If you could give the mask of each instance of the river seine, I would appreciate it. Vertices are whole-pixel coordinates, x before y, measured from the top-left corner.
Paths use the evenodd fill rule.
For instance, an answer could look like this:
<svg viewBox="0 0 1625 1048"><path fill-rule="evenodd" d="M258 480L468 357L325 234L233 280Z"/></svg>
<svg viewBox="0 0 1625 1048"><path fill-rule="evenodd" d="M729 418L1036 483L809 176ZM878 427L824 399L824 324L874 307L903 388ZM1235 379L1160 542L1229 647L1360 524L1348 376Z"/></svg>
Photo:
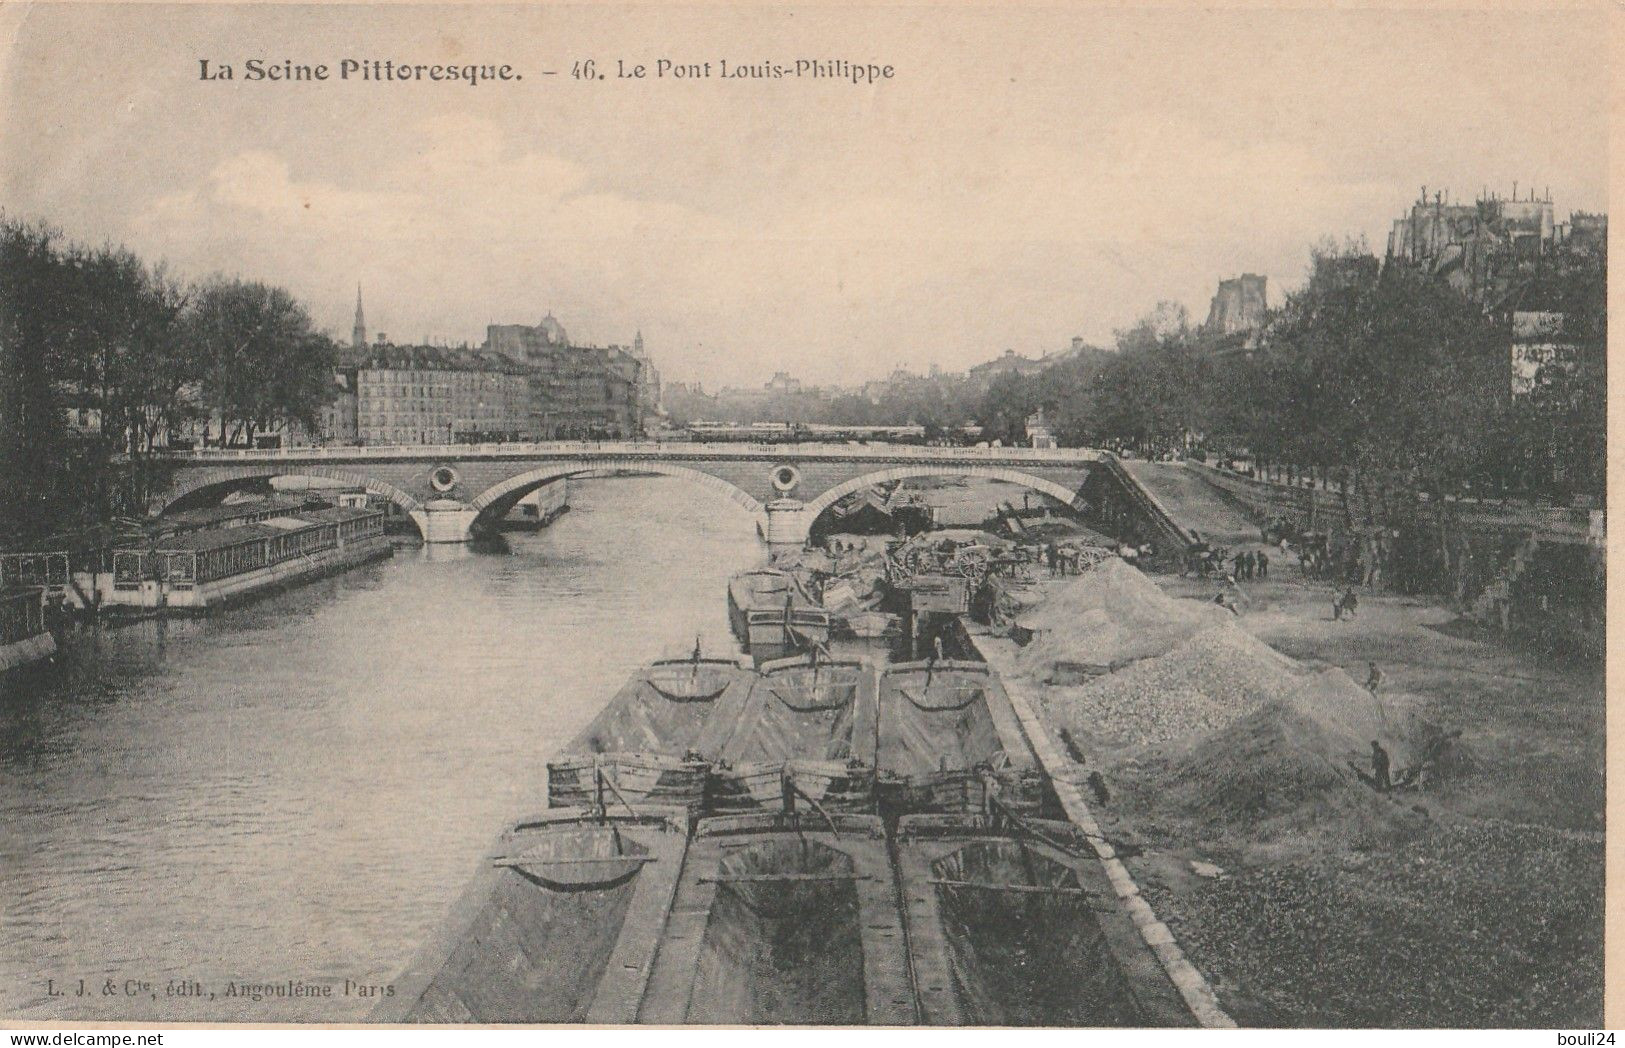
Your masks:
<svg viewBox="0 0 1625 1048"><path fill-rule="evenodd" d="M545 806L543 762L594 716L637 664L690 650L699 635L707 653L737 652L726 623L725 580L765 556L746 510L670 478L615 478L574 484L571 511L542 533L507 535L504 549L404 549L395 558L202 620L141 624L69 634L55 664L0 682L0 1018L358 1022L441 922L503 823Z"/></svg>

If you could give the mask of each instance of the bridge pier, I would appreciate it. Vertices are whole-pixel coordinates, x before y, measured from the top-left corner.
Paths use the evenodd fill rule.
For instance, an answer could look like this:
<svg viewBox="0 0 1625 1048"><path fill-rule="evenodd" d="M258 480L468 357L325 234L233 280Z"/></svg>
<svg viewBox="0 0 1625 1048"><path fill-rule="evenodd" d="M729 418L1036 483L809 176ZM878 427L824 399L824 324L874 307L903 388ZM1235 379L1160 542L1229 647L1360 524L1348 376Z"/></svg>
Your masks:
<svg viewBox="0 0 1625 1048"><path fill-rule="evenodd" d="M418 525L425 544L439 544L466 543L472 540L472 525L479 514L478 510L467 504L449 499L440 499L429 502L421 508L411 512L410 516Z"/></svg>
<svg viewBox="0 0 1625 1048"><path fill-rule="evenodd" d="M793 498L779 498L768 503L766 507L766 526L764 538L774 550L804 546L809 537L812 515L808 510L807 504Z"/></svg>

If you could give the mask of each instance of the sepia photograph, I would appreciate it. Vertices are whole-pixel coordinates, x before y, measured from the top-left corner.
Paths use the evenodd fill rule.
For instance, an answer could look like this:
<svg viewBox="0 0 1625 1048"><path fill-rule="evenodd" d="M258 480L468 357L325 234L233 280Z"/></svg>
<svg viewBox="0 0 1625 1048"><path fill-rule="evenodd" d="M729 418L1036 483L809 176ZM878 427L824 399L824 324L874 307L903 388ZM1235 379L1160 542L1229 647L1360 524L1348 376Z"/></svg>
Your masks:
<svg viewBox="0 0 1625 1048"><path fill-rule="evenodd" d="M52 1031L96 1028L765 1027L1540 1030L1611 1046L1605 1011L1609 144L1617 7L902 3L21 3L0 3L0 1027Z"/></svg>

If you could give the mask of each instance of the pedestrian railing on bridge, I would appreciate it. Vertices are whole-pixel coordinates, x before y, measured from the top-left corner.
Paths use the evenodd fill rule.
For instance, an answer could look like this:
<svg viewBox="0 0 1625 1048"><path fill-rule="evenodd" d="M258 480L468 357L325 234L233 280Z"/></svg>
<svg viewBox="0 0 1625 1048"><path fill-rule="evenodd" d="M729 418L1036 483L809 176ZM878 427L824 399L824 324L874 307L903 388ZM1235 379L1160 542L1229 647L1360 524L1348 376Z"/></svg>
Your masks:
<svg viewBox="0 0 1625 1048"><path fill-rule="evenodd" d="M430 458L440 459L557 457L683 459L840 459L897 461L1014 462L1063 465L1100 461L1101 452L1085 448L961 447L907 445L797 442L770 443L617 441L560 441L527 443L439 444L298 447L274 449L239 448L205 449L169 454L170 460L199 462L363 460L367 459Z"/></svg>

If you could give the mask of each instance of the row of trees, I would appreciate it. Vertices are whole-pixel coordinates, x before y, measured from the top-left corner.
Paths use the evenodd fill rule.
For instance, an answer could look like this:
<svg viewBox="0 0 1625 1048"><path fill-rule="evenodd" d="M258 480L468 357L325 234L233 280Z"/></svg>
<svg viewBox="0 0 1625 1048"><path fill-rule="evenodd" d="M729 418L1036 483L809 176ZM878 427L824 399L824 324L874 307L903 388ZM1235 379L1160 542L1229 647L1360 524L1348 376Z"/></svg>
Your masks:
<svg viewBox="0 0 1625 1048"><path fill-rule="evenodd" d="M1438 495L1602 496L1606 481L1606 266L1601 259L1551 259L1509 291L1525 306L1561 315L1561 325L1546 338L1555 350L1535 371L1528 389L1514 393L1510 309L1487 310L1434 276L1410 266L1382 263L1361 249L1317 251L1309 280L1271 315L1252 341L1216 339L1192 327L1182 309L1166 304L1117 337L1117 353L1091 361L1081 382L1076 366L1062 365L1028 378L1007 377L991 389L984 417L1011 421L1042 405L1051 414L1063 443L1128 448L1146 456L1175 451L1243 458L1280 479L1318 483L1341 495L1340 555L1348 566L1376 558L1399 589L1471 595L1496 570L1506 551L1479 547L1451 521L1452 503Z"/></svg>
<svg viewBox="0 0 1625 1048"><path fill-rule="evenodd" d="M283 289L218 275L193 285L119 247L74 245L50 228L0 216L0 471L8 496L0 502L0 539L16 541L143 512L149 495L164 478L158 452L174 434L202 422L217 440L251 443L256 433L296 424L313 426L330 394L337 347L314 329L308 312Z"/></svg>
<svg viewBox="0 0 1625 1048"><path fill-rule="evenodd" d="M851 426L914 424L941 432L975 417L980 403L980 391L959 374L927 378L916 376L894 378L873 398L857 392L840 392L833 395L814 390L743 394L729 390L714 394L666 390L664 406L676 424L703 420L745 423L761 421L847 425Z"/></svg>
<svg viewBox="0 0 1625 1048"><path fill-rule="evenodd" d="M969 421L981 424L986 439L1022 443L1028 417L1042 408L1062 443L1125 448L1150 456L1178 449L1242 456L1294 478L1307 475L1379 502L1419 490L1566 496L1602 493L1606 468L1606 260L1556 256L1518 272L1506 288L1565 318L1551 340L1566 350L1540 367L1528 392L1513 396L1508 309L1489 310L1443 281L1407 264L1384 264L1358 243L1317 249L1306 284L1272 312L1249 346L1201 331L1181 306L1165 302L1116 337L1114 351L1084 347L1035 374L1003 373L984 387L957 375L895 379L874 399L859 395L786 394L748 402L706 397L671 405L678 416L852 424L920 424L947 435Z"/></svg>
<svg viewBox="0 0 1625 1048"><path fill-rule="evenodd" d="M1391 492L1506 493L1562 496L1603 492L1606 468L1606 266L1552 262L1542 276L1541 302L1565 318L1550 340L1564 351L1539 366L1529 392L1513 396L1509 322L1422 270L1379 260L1354 246L1317 250L1308 282L1274 311L1249 348L1215 339L1192 326L1182 307L1165 303L1116 338L1118 352L1065 362L1031 377L1006 376L994 384L981 408L997 436L1014 437L1013 422L1043 405L1064 443L1128 448L1146 456L1189 449L1248 456L1260 466L1334 483L1383 501Z"/></svg>

